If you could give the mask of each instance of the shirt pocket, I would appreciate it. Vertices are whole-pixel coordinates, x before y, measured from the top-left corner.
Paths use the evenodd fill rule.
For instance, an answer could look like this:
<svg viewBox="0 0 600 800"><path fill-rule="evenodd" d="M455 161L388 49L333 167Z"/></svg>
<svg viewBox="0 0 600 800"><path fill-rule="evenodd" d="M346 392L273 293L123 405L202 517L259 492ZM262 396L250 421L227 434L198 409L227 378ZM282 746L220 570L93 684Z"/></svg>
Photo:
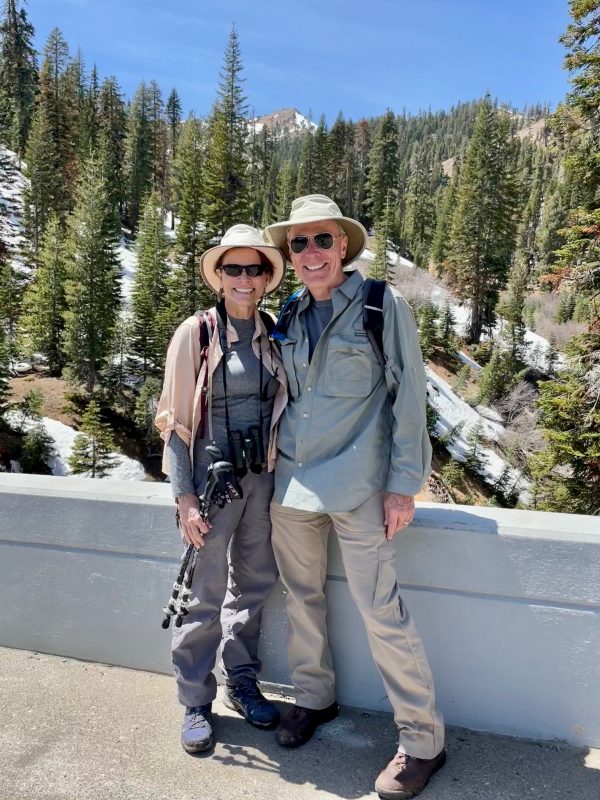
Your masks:
<svg viewBox="0 0 600 800"><path fill-rule="evenodd" d="M296 340L286 339L280 343L281 358L283 362L288 384L288 392L292 399L297 399L299 392L299 386L294 363L294 347L297 343Z"/></svg>
<svg viewBox="0 0 600 800"><path fill-rule="evenodd" d="M362 397L369 395L373 387L374 369L372 347L369 341L362 342L340 336L332 336L329 341L324 379L324 393L331 396Z"/></svg>

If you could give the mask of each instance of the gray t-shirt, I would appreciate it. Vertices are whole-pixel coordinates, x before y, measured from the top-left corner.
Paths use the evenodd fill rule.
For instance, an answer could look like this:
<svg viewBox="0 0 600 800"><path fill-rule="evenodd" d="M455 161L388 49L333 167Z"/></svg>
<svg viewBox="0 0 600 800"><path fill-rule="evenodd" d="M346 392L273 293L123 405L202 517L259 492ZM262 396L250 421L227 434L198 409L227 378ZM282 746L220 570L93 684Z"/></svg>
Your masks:
<svg viewBox="0 0 600 800"><path fill-rule="evenodd" d="M311 297L311 302L305 313L306 324L309 341L309 361L310 361L317 343L321 335L333 316L333 305L331 299L321 300L317 300Z"/></svg>
<svg viewBox="0 0 600 800"><path fill-rule="evenodd" d="M231 431L239 430L244 435L251 426L259 426L261 405L260 396L260 362L252 348L252 341L255 330L255 318L247 320L228 317L239 337L238 342L233 342L212 376L212 404L213 440L221 450L225 459L231 460L227 435L225 409L225 397L223 377L223 364L226 372L227 400ZM168 444L170 477L173 496L192 493L200 494L204 489L207 467L212 461L204 449L210 442L207 420L203 439L197 435L194 444L194 469L192 473L187 444L173 431ZM263 366L262 384L263 446L265 455L268 447L270 423L274 398L278 388L278 380Z"/></svg>

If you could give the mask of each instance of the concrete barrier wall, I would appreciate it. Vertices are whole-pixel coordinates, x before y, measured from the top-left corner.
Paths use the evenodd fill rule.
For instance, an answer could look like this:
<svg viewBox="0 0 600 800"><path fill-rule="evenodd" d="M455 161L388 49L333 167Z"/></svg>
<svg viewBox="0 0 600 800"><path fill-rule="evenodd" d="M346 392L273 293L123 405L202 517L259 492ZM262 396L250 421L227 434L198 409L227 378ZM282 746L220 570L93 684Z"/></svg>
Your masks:
<svg viewBox="0 0 600 800"><path fill-rule="evenodd" d="M440 704L448 722L476 729L543 738L560 738L576 744L600 745L600 519L580 516L428 504L419 507L414 525L395 539L402 596L417 621L431 661ZM0 474L0 644L160 672L170 672L169 635L161 629L162 609L170 592L182 549L175 527L169 487L164 484ZM361 621L349 595L338 547L331 536L327 585L330 635L337 673L339 702L355 706L389 711L383 686L370 657ZM286 654L286 621L281 588L278 584L269 601L263 625L263 680L289 685Z"/></svg>

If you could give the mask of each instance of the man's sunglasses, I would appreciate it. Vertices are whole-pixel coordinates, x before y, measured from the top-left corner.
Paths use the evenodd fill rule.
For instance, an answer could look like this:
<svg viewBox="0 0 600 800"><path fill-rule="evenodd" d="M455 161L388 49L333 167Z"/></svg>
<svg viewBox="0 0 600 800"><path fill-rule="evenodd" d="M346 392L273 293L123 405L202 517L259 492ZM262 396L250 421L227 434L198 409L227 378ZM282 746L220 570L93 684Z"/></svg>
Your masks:
<svg viewBox="0 0 600 800"><path fill-rule="evenodd" d="M335 239L340 237L327 232L323 233L319 233L313 236L299 235L292 238L289 242L289 247L293 253L298 254L304 251L308 246L311 239L319 249L328 250L332 248Z"/></svg>
<svg viewBox="0 0 600 800"><path fill-rule="evenodd" d="M265 265L261 264L244 265L230 264L220 265L219 269L223 271L230 277L240 277L245 270L246 275L251 278L255 278L264 274L268 269Z"/></svg>

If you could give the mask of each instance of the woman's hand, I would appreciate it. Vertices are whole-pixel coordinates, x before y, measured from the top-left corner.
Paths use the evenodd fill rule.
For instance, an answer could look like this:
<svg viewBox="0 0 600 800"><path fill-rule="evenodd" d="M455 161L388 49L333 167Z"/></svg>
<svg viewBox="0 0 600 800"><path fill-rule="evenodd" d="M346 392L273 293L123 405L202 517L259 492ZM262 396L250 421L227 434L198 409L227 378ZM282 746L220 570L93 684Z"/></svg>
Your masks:
<svg viewBox="0 0 600 800"><path fill-rule="evenodd" d="M182 537L187 543L199 547L204 546L204 537L209 531L212 526L209 522L204 522L201 516L198 497L194 494L187 494L176 497L180 516L180 520L179 524Z"/></svg>

